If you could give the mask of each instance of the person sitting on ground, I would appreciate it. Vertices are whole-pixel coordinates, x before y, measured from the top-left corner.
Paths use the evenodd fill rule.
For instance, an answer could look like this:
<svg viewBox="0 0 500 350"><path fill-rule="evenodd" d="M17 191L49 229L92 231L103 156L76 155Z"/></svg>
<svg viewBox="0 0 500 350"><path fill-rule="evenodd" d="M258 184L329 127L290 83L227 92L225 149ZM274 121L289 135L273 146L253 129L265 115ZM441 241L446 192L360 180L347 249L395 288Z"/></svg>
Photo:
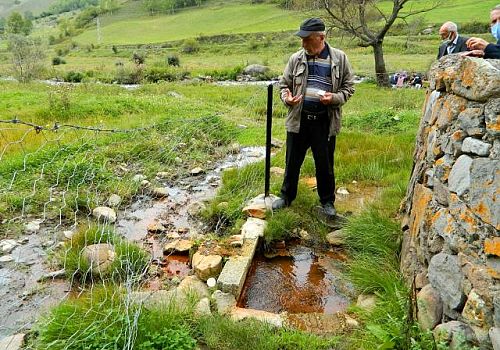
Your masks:
<svg viewBox="0 0 500 350"><path fill-rule="evenodd" d="M422 81L421 77L417 74L413 74L410 82L410 86L415 87L413 88L420 89L422 86Z"/></svg>
<svg viewBox="0 0 500 350"><path fill-rule="evenodd" d="M440 27L439 34L443 41L439 48L438 53L437 59L450 54L462 52L468 50L466 43L468 38L458 35L458 28L456 24L452 22L446 22Z"/></svg>
<svg viewBox="0 0 500 350"><path fill-rule="evenodd" d="M500 59L500 4L491 10L490 17L491 34L494 36L497 41L497 44L488 43L486 40L480 38L474 37L468 39L467 44L468 48L471 50L466 56L482 57L488 59Z"/></svg>

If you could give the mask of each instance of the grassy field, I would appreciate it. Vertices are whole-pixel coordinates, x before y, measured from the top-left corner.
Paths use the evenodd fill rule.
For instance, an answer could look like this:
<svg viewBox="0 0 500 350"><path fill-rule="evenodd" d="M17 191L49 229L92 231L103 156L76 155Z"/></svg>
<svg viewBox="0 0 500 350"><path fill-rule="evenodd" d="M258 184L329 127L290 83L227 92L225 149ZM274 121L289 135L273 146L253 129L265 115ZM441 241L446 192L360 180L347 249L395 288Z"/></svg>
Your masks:
<svg viewBox="0 0 500 350"><path fill-rule="evenodd" d="M35 15L36 15L47 9L52 3L56 2L56 0L21 0L19 4L17 4L12 0L0 0L0 17L7 17L12 11L16 11L22 13L26 11L31 11Z"/></svg>
<svg viewBox="0 0 500 350"><path fill-rule="evenodd" d="M102 44L125 44L154 43L177 40L205 35L240 33L270 32L294 29L300 20L299 15L293 12L284 11L271 4L232 4L228 4L211 6L178 13L173 15L151 16L146 14L123 20L113 21L109 19L103 19L104 23L109 23L101 27ZM84 44L96 43L97 34L95 29L86 32L73 39Z"/></svg>

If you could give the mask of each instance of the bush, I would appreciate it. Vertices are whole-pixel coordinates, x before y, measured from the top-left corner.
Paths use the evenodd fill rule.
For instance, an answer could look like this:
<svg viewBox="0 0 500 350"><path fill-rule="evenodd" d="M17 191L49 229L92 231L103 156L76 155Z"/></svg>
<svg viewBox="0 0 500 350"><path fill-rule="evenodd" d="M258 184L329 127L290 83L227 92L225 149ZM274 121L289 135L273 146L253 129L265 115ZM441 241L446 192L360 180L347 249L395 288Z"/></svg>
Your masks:
<svg viewBox="0 0 500 350"><path fill-rule="evenodd" d="M116 54L118 53L118 48L114 45L113 44L112 49L113 53Z"/></svg>
<svg viewBox="0 0 500 350"><path fill-rule="evenodd" d="M476 21L472 22L466 23L461 26L460 31L462 33L472 34L485 33L489 33L490 31L490 27L489 23L485 22L481 22Z"/></svg>
<svg viewBox="0 0 500 350"><path fill-rule="evenodd" d="M160 81L175 81L184 79L189 76L189 72L177 70L169 67L152 67L145 72L144 76L145 80L149 82L156 83Z"/></svg>
<svg viewBox="0 0 500 350"><path fill-rule="evenodd" d="M190 53L194 53L199 51L199 42L193 39L186 39L183 44L181 49L182 51L182 52L190 54Z"/></svg>
<svg viewBox="0 0 500 350"><path fill-rule="evenodd" d="M137 84L141 83L144 78L144 73L143 69L139 66L133 68L122 66L118 66L117 72L115 76L115 82L119 84Z"/></svg>
<svg viewBox="0 0 500 350"><path fill-rule="evenodd" d="M83 80L84 76L82 73L73 71L70 71L65 75L64 80L66 82L79 83Z"/></svg>
<svg viewBox="0 0 500 350"><path fill-rule="evenodd" d="M133 62L137 65L141 65L145 63L145 55L144 53L134 52L132 56L132 58Z"/></svg>
<svg viewBox="0 0 500 350"><path fill-rule="evenodd" d="M66 64L66 62L62 57L56 56L57 57L53 57L52 61L52 65L53 65L56 66L54 65Z"/></svg>
<svg viewBox="0 0 500 350"><path fill-rule="evenodd" d="M180 65L180 61L178 56L176 55L171 55L167 56L167 64L170 66L175 66L179 67Z"/></svg>
<svg viewBox="0 0 500 350"><path fill-rule="evenodd" d="M231 67L223 69L210 71L207 71L206 74L210 76L216 80L236 80L238 76L242 74L244 67L240 65L239 66Z"/></svg>

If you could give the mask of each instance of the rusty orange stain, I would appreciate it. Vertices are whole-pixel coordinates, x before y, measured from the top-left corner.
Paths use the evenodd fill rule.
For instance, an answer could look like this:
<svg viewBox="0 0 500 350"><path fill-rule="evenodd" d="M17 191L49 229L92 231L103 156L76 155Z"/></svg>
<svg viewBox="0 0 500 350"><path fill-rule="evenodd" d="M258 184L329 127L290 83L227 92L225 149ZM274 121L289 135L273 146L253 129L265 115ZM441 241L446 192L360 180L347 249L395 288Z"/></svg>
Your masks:
<svg viewBox="0 0 500 350"><path fill-rule="evenodd" d="M432 198L432 191L422 185L417 184L415 190L410 221L410 232L412 236L416 236L421 223L423 218L428 204Z"/></svg>

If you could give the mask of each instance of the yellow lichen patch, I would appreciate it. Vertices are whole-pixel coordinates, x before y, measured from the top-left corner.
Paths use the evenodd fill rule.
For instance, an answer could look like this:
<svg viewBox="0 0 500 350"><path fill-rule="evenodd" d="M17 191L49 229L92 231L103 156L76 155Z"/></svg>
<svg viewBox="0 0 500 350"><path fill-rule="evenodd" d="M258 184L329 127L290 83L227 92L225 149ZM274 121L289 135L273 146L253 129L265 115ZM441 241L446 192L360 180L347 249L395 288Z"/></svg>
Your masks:
<svg viewBox="0 0 500 350"><path fill-rule="evenodd" d="M309 188L313 189L317 187L316 177L309 177L301 180L302 184L303 183Z"/></svg>
<svg viewBox="0 0 500 350"><path fill-rule="evenodd" d="M469 61L468 61L463 69L461 80L463 86L465 87L469 87L473 85L476 75L476 69L475 64Z"/></svg>
<svg viewBox="0 0 500 350"><path fill-rule="evenodd" d="M484 245L484 251L486 254L500 256L500 237L493 237L495 238L490 238L485 240Z"/></svg>
<svg viewBox="0 0 500 350"><path fill-rule="evenodd" d="M413 198L410 220L410 232L412 237L416 237L418 233L420 225L424 217L426 210L428 204L432 198L432 191L420 184L417 184L415 190Z"/></svg>

